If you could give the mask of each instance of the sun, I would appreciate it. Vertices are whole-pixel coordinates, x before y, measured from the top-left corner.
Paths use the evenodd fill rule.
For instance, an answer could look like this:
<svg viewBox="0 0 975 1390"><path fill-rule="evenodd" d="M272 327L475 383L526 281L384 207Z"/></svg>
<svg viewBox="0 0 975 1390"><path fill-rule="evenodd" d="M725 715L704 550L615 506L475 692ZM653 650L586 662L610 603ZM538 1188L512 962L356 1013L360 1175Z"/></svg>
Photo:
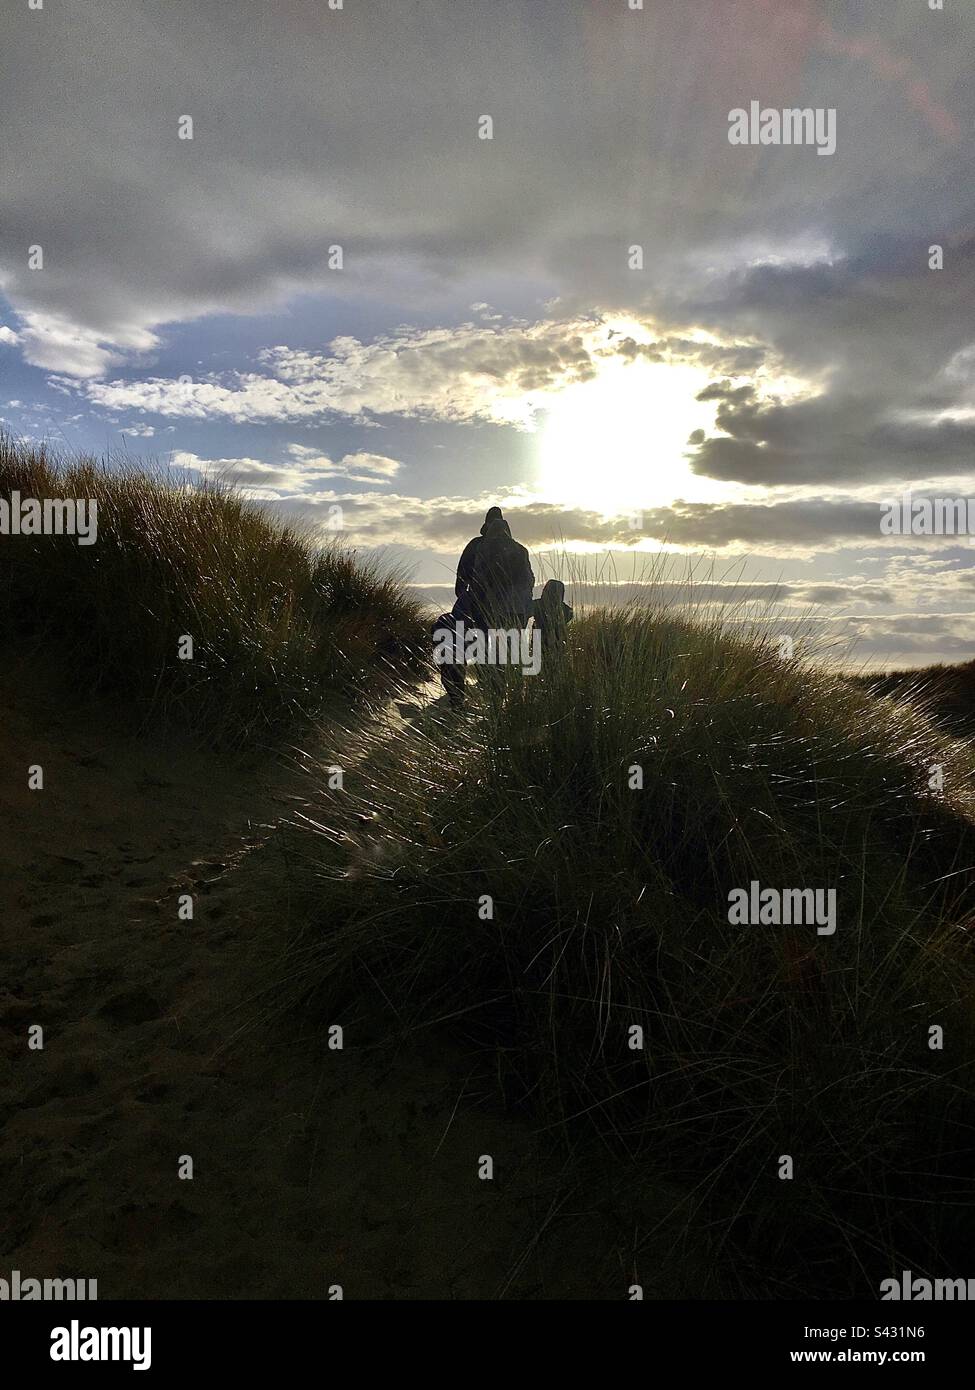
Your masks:
<svg viewBox="0 0 975 1390"><path fill-rule="evenodd" d="M603 366L593 380L568 386L553 399L538 438L539 492L545 497L567 507L579 507L609 515L621 515L666 505L678 498L689 500L713 500L715 484L692 473L684 456L691 431L713 428L714 405L695 399L711 378L699 367L682 364L616 361Z"/></svg>

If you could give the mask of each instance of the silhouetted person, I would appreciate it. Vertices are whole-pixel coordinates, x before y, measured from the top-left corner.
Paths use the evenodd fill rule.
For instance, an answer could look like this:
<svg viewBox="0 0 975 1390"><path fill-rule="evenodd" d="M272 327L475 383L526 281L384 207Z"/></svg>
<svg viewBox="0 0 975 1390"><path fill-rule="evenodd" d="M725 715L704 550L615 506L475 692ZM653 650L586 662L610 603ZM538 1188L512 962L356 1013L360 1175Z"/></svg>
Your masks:
<svg viewBox="0 0 975 1390"><path fill-rule="evenodd" d="M499 518L486 522L483 536L476 551L469 591L478 627L508 629L525 627L531 613L534 578L527 549L512 538L507 522Z"/></svg>
<svg viewBox="0 0 975 1390"><path fill-rule="evenodd" d="M540 633L543 646L543 652L550 653L564 647L567 637L567 626L573 616L573 609L564 602L565 585L562 581L552 579L547 581L539 598L532 602L533 628Z"/></svg>
<svg viewBox="0 0 975 1390"><path fill-rule="evenodd" d="M466 594L456 601L451 611L440 615L434 622L431 629L435 647L442 652L446 649L450 652L451 659L437 661L442 687L452 707L458 707L463 703L465 683L465 653L463 637L471 622L470 598Z"/></svg>
<svg viewBox="0 0 975 1390"><path fill-rule="evenodd" d="M475 560L488 526L495 520L503 520L501 508L493 505L487 512L479 535L470 540L465 547L458 563L455 587L455 597L460 598L468 591L473 576Z"/></svg>

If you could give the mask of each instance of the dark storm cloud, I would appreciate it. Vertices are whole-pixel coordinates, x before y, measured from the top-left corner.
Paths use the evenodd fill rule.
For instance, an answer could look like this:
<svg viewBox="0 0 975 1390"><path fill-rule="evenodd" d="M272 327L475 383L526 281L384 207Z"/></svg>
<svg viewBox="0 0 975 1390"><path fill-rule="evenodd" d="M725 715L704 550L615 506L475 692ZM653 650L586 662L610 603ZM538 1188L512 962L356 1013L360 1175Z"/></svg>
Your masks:
<svg viewBox="0 0 975 1390"><path fill-rule="evenodd" d="M816 232L845 247L863 244L884 225L926 237L932 220L950 230L966 200L961 132L972 110L964 41L973 24L966 13L920 19L914 0L900 0L869 16L855 3L763 5L704 0L692 9L649 3L643 12L578 0L351 0L338 12L317 0L230 0L202 5L193 0L93 0L75 7L5 6L2 17L5 214L0 234L4 290L22 315L22 349L35 361L79 374L103 374L115 350L145 352L158 325L218 309L252 311L315 286L427 304L463 283L498 270L543 284L566 298L612 307L683 301L685 323L708 323L706 285L720 291L725 255L759 236L786 243ZM752 98L839 107L839 147L829 160L808 151L740 149L727 144L728 111ZM751 314L758 338L787 307L746 288L736 307L716 294L713 313ZM792 306L799 348L818 336L814 296L798 287ZM328 247L338 242L346 249L346 270L328 272ZM627 271L626 247L644 246L646 272ZM45 270L27 270L27 246L44 245ZM177 140L177 120L187 113L195 122L193 141ZM482 113L496 121L493 142L475 138Z"/></svg>
<svg viewBox="0 0 975 1390"><path fill-rule="evenodd" d="M850 228L828 262L787 265L765 264L739 270L724 277L717 293L702 296L693 286L683 300L682 312L743 333L754 332L773 345L797 371L814 374L827 366L859 391L893 383L916 394L925 383L933 380L932 403L951 399L957 384L939 375L953 356L973 342L970 307L975 291L975 236L972 232L975 198L960 188L947 227L939 214L920 217L909 235L864 235ZM944 269L929 269L929 244L944 247Z"/></svg>
<svg viewBox="0 0 975 1390"><path fill-rule="evenodd" d="M872 479L907 480L935 472L947 477L969 471L975 458L975 420L938 419L926 420L891 418L895 403L872 396L852 397L827 390L823 395L793 403L768 404L757 400L750 386L729 394L719 387L717 395L704 392L697 399L720 399L715 425L725 433L703 439L696 433L693 442L700 445L691 457L693 470L706 476L769 486L864 481ZM908 398L903 394L895 405L898 412L907 408Z"/></svg>
<svg viewBox="0 0 975 1390"><path fill-rule="evenodd" d="M881 479L907 480L937 472L945 476L969 471L975 458L975 424L972 419L938 417L938 411L970 411L975 404L970 348L973 335L970 307L975 300L975 237L946 239L944 270L928 269L927 237L921 234L908 246L885 241L831 265L756 268L726 281L721 296L687 309L726 331L744 334L760 331L770 351L791 370L820 382L819 394L795 401L762 400L748 384L715 381L699 398L717 400L716 433L706 439L694 438L693 470L717 478L769 485Z"/></svg>

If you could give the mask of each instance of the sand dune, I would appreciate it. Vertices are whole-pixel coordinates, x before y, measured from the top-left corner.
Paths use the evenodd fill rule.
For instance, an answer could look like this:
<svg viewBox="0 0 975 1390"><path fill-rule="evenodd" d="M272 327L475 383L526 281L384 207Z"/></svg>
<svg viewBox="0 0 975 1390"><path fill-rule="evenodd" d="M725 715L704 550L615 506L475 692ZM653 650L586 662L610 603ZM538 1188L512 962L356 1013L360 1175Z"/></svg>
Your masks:
<svg viewBox="0 0 975 1390"><path fill-rule="evenodd" d="M287 871L275 827L303 795L300 775L280 757L233 763L177 739L119 734L104 707L68 714L45 681L9 664L3 682L0 867L7 885L0 1022L9 1112L0 1141L4 1199L4 1265L25 1275L96 1278L100 1297L325 1297L335 1284L350 1298L594 1296L590 1255L601 1223L594 1213L553 1242L542 1201L559 1174L519 1122L474 1105L465 1092L465 1059L445 1053L357 1048L354 1032L341 1053L328 1050L323 1024L271 1015L264 989L276 979L288 926ZM498 1180L477 1181L477 1155L494 1154ZM27 765L43 766L44 790L27 790ZM178 920L179 895L194 896L194 920ZM44 1050L28 1049L28 1027L44 1027ZM193 1157L193 1180L177 1176L182 1155Z"/></svg>

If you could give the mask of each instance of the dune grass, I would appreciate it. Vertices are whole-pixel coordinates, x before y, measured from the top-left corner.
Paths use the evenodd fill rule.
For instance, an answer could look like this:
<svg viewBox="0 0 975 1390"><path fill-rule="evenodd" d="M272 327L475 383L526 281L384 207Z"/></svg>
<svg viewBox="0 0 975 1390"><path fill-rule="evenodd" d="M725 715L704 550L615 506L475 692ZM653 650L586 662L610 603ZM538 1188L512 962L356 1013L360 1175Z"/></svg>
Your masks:
<svg viewBox="0 0 975 1390"><path fill-rule="evenodd" d="M395 744L379 746L345 787L326 798L304 849L309 896L325 903L295 946L291 975L335 1017L372 1014L390 1035L448 1028L481 1057L488 1086L590 1160L588 1192L628 1189L631 1212L655 1185L678 1178L687 1197L679 1217L713 1243L716 1260L752 1293L876 1297L880 1280L904 1267L965 1277L973 1227L975 957L971 942L975 848L970 748L950 741L913 707L879 699L819 667L779 659L776 647L719 621L639 610L588 615L573 625L569 647L532 678L510 671L500 684L486 683L463 715L430 714ZM836 889L838 921L833 937L808 926L731 925L728 892L755 879L764 887ZM792 1156L795 1177L779 1179L781 1156ZM944 1049L929 1047L932 1026L944 1027ZM942 767L943 791L929 787L935 763Z"/></svg>
<svg viewBox="0 0 975 1390"><path fill-rule="evenodd" d="M876 1297L880 1281L906 1267L936 1277L968 1277L975 1224L975 954L975 792L970 744L950 739L915 703L887 698L813 663L784 659L743 620L641 608L589 613L572 624L569 643L532 678L511 670L474 683L464 712L430 711L396 738L378 730L363 759L296 835L286 892L303 921L287 967L289 1003L297 993L384 1039L446 1029L469 1050L476 1091L520 1110L571 1155L574 1188L596 1203L611 1193L613 1220L628 1228L627 1264L635 1270L665 1221L708 1243L723 1286L754 1294ZM68 461L0 442L0 496L96 498L99 541L85 548L70 537L0 537L0 633L54 653L78 689L120 696L145 720L186 724L215 742L243 746L283 730L331 700L343 706L422 671L423 616L395 578L214 484L196 488L142 471ZM729 922L728 893L756 881L763 887L836 890L837 930ZM193 660L179 660L180 639L193 637ZM659 1193L680 1191L661 1218ZM779 1178L787 1154L795 1176Z"/></svg>
<svg viewBox="0 0 975 1390"><path fill-rule="evenodd" d="M420 612L396 578L337 544L318 544L308 528L278 519L224 484L208 482L197 488L164 472L85 460L70 462L0 438L0 496L93 498L97 503L97 543L85 547L72 536L0 536L0 634L53 650L76 688L120 697L145 720L190 726L215 743L241 747L274 733L332 700L343 704L419 666ZM193 638L192 660L180 659L180 649L185 637Z"/></svg>
<svg viewBox="0 0 975 1390"><path fill-rule="evenodd" d="M890 696L912 703L951 734L970 738L975 733L975 660L954 665L939 664L917 669L889 672L885 674L864 674L855 678L875 695Z"/></svg>

